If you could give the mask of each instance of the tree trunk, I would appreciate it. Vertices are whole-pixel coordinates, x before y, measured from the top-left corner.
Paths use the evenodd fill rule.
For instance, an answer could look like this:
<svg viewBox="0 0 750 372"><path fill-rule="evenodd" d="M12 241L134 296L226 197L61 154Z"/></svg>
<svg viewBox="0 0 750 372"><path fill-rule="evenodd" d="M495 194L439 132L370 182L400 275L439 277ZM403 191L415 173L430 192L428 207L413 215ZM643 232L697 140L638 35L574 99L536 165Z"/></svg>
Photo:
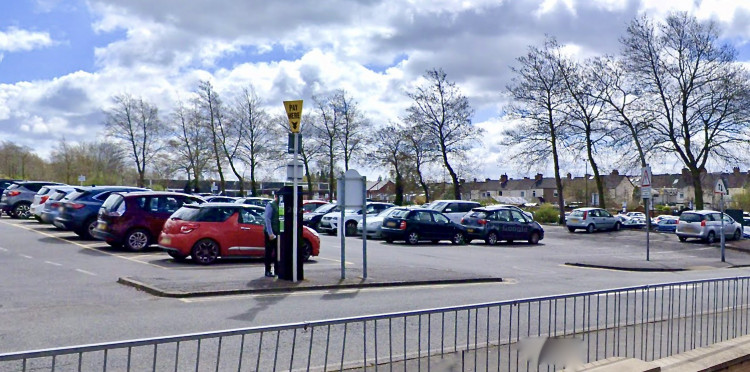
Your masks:
<svg viewBox="0 0 750 372"><path fill-rule="evenodd" d="M424 180L422 174L420 167L421 166L417 166L417 172L419 184L420 184L425 194L425 203L429 203L430 201L430 195L428 186Z"/></svg>
<svg viewBox="0 0 750 372"><path fill-rule="evenodd" d="M454 197L455 200L461 200L461 196L460 187L459 181L457 175L449 163L446 152L445 147L441 145L442 149L442 153L444 164L450 175L452 180L453 185Z"/></svg>
<svg viewBox="0 0 750 372"><path fill-rule="evenodd" d="M401 172L396 172L395 183L395 197L394 204L399 205L403 205L403 196L404 190L402 177L400 173Z"/></svg>
<svg viewBox="0 0 750 372"><path fill-rule="evenodd" d="M695 210L701 210L704 208L703 191L701 181L701 174L700 169L692 166L691 165L690 169L692 177L694 189L695 189Z"/></svg>
<svg viewBox="0 0 750 372"><path fill-rule="evenodd" d="M258 195L257 192L257 185L255 175L255 169L256 167L255 160L251 159L250 166L250 196L254 197Z"/></svg>
<svg viewBox="0 0 750 372"><path fill-rule="evenodd" d="M559 215L558 222L561 226L565 226L565 215L564 206L563 187L559 169L559 161L557 149L557 137L553 119L552 112L550 112L549 115L550 137L552 151L554 171L557 191L558 193L558 199Z"/></svg>
<svg viewBox="0 0 750 372"><path fill-rule="evenodd" d="M329 184L329 202L333 202L334 186L334 163L333 165L334 158L334 154L332 150L329 153L329 172L328 176Z"/></svg>

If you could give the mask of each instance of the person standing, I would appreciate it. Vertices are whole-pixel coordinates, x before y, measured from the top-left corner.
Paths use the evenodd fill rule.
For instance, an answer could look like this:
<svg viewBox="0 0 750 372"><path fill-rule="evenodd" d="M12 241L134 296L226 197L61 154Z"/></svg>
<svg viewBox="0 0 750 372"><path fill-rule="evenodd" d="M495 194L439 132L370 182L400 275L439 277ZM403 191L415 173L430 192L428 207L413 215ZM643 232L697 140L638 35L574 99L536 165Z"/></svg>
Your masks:
<svg viewBox="0 0 750 372"><path fill-rule="evenodd" d="M275 255L276 251L278 235L280 231L279 210L279 196L274 193L274 200L270 202L266 205L264 216L265 224L264 228L265 244L265 253L264 257L265 271L265 277L273 277L278 270L277 263ZM274 264L274 272L271 268L272 263Z"/></svg>

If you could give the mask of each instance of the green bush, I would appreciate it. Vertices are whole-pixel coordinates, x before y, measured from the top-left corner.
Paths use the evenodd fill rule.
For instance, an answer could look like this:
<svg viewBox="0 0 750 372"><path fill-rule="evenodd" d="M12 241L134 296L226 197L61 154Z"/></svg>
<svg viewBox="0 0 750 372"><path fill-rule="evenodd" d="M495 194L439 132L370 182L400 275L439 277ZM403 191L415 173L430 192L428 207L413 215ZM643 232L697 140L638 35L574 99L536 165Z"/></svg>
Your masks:
<svg viewBox="0 0 750 372"><path fill-rule="evenodd" d="M534 217L537 222L542 223L557 223L559 218L559 211L557 207L553 204L545 203L540 206L534 213Z"/></svg>

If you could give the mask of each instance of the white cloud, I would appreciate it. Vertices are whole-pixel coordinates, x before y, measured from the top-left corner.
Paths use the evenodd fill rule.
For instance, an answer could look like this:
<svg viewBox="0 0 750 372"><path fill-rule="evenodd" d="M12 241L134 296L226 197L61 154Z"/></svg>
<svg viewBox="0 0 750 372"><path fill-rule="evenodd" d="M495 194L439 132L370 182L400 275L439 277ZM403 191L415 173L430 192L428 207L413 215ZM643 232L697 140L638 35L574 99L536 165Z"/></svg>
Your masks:
<svg viewBox="0 0 750 372"><path fill-rule="evenodd" d="M0 31L0 51L12 52L23 51L28 51L55 44L47 32L33 32L12 27L10 27L4 31Z"/></svg>

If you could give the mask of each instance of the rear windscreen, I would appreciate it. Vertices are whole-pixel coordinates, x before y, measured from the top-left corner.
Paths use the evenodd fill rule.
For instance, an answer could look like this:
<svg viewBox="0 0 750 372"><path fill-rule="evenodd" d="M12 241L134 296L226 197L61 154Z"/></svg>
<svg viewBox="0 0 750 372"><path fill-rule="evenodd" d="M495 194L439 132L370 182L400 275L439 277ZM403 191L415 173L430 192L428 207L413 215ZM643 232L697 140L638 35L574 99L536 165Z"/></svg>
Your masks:
<svg viewBox="0 0 750 372"><path fill-rule="evenodd" d="M200 211L200 208L188 207L182 207L172 214L171 218L174 219L188 221L195 221Z"/></svg>
<svg viewBox="0 0 750 372"><path fill-rule="evenodd" d="M54 201L61 200L66 194L65 192L61 191L57 191L51 195L49 199Z"/></svg>
<svg viewBox="0 0 750 372"><path fill-rule="evenodd" d="M390 216L390 217L395 218L405 218L410 211L409 210L399 209L394 211L393 211Z"/></svg>
<svg viewBox="0 0 750 372"><path fill-rule="evenodd" d="M483 219L487 218L488 214L488 212L482 211L470 211L467 217L474 218Z"/></svg>
<svg viewBox="0 0 750 372"><path fill-rule="evenodd" d="M50 189L46 187L42 187L37 193L39 195L46 195L50 190Z"/></svg>
<svg viewBox="0 0 750 372"><path fill-rule="evenodd" d="M583 211L577 210L576 211L572 211L570 214L570 216L578 217L583 215Z"/></svg>
<svg viewBox="0 0 750 372"><path fill-rule="evenodd" d="M116 210L124 198L120 195L116 194L111 194L105 201L103 205L102 206L105 210L110 211L112 211Z"/></svg>
<svg viewBox="0 0 750 372"><path fill-rule="evenodd" d="M10 190L18 188L20 186L17 184L13 184L9 186L8 185L7 190Z"/></svg>
<svg viewBox="0 0 750 372"><path fill-rule="evenodd" d="M682 221L689 222L701 222L703 218L703 216L699 214L693 213L683 213L680 217L681 222Z"/></svg>
<svg viewBox="0 0 750 372"><path fill-rule="evenodd" d="M69 196L65 199L72 200L76 200L88 194L88 191L82 191L77 190L68 195Z"/></svg>

